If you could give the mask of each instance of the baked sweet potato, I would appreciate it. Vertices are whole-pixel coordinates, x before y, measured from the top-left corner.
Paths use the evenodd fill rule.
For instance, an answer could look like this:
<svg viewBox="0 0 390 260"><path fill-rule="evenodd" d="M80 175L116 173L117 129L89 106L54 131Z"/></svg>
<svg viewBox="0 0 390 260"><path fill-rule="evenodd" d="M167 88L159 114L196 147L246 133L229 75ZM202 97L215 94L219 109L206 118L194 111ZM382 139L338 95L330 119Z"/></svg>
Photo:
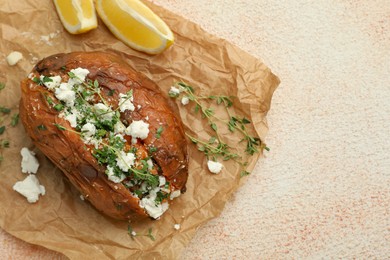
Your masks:
<svg viewBox="0 0 390 260"><path fill-rule="evenodd" d="M185 190L188 173L188 158L187 145L182 124L176 108L161 92L155 83L131 67L118 56L100 52L76 52L65 54L57 54L41 60L33 69L29 76L21 81L22 94L20 104L20 117L28 134L36 145L65 175L84 197L100 211L116 219L133 219L137 217L147 217L158 218L168 207L168 202Z"/></svg>

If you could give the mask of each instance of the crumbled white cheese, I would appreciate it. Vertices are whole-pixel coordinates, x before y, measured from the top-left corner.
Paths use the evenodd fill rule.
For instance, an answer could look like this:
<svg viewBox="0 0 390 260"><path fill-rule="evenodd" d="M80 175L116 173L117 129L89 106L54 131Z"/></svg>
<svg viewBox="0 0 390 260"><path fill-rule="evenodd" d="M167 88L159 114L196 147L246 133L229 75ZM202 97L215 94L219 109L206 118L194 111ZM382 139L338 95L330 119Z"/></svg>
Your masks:
<svg viewBox="0 0 390 260"><path fill-rule="evenodd" d="M33 79L34 77L34 73L30 73L28 76L29 79Z"/></svg>
<svg viewBox="0 0 390 260"><path fill-rule="evenodd" d="M69 123L70 123L71 127L75 128L77 125L77 115L74 113L70 113L66 115L65 118Z"/></svg>
<svg viewBox="0 0 390 260"><path fill-rule="evenodd" d="M25 173L36 173L39 167L39 163L35 156L35 153L24 147L24 148L21 149L22 160L21 163L22 172Z"/></svg>
<svg viewBox="0 0 390 260"><path fill-rule="evenodd" d="M136 156L132 153L127 153L121 150L119 155L116 159L117 165L122 171L127 172L128 172L129 168L134 165L135 157Z"/></svg>
<svg viewBox="0 0 390 260"><path fill-rule="evenodd" d="M209 160L207 163L207 164L209 171L215 174L217 174L222 170L223 166L221 163L217 162L216 162Z"/></svg>
<svg viewBox="0 0 390 260"><path fill-rule="evenodd" d="M135 109L134 105L131 100L131 98L127 97L129 96L121 93L119 95L119 99L120 111L123 112L127 110L134 111Z"/></svg>
<svg viewBox="0 0 390 260"><path fill-rule="evenodd" d="M155 219L159 218L169 207L169 205L166 201L161 204L156 205L156 204L155 200L157 196L157 192L161 189L157 188L151 191L150 191L149 195L143 198L142 199L139 203L140 207L145 209L149 216Z"/></svg>
<svg viewBox="0 0 390 260"><path fill-rule="evenodd" d="M75 98L76 97L76 93L72 90L72 86L66 83L61 83L59 87L55 89L55 96L60 100L66 102L67 106L73 107Z"/></svg>
<svg viewBox="0 0 390 260"><path fill-rule="evenodd" d="M142 107L142 106L138 104L137 107L139 111Z"/></svg>
<svg viewBox="0 0 390 260"><path fill-rule="evenodd" d="M186 96L184 96L181 100L182 105L186 105L189 104L189 100L190 101L188 97Z"/></svg>
<svg viewBox="0 0 390 260"><path fill-rule="evenodd" d="M174 228L175 230L179 230L181 227L181 225L179 224L174 224Z"/></svg>
<svg viewBox="0 0 390 260"><path fill-rule="evenodd" d="M147 137L149 133L149 124L141 120L137 121L133 121L126 129L125 133L128 135L132 136L133 139L138 138L143 139L147 138Z"/></svg>
<svg viewBox="0 0 390 260"><path fill-rule="evenodd" d="M150 159L147 160L148 169L151 170L152 170L154 165L153 164L152 160Z"/></svg>
<svg viewBox="0 0 390 260"><path fill-rule="evenodd" d="M14 184L13 189L22 195L26 197L28 202L30 203L34 203L38 201L39 197L39 195L45 195L45 187L42 185L40 185L39 181L35 175L30 174L30 175L26 177L23 181L19 181Z"/></svg>
<svg viewBox="0 0 390 260"><path fill-rule="evenodd" d="M107 175L109 180L115 183L120 183L127 177L122 173L121 172L120 176L115 175L115 174L112 167L111 166L107 166L107 168L105 172Z"/></svg>
<svg viewBox="0 0 390 260"><path fill-rule="evenodd" d="M72 86L76 84L80 84L85 81L86 76L89 74L89 70L87 69L82 68L78 67L80 68L73 69L69 71L75 75L75 78L70 78L68 82L68 84Z"/></svg>
<svg viewBox="0 0 390 260"><path fill-rule="evenodd" d="M95 111L98 116L102 117L103 120L108 120L108 121L112 120L114 113L111 109L104 104L102 103L98 103L93 106L93 107Z"/></svg>
<svg viewBox="0 0 390 260"><path fill-rule="evenodd" d="M174 200L172 199L179 197L181 195L181 191L179 190L174 190L170 195L170 200Z"/></svg>
<svg viewBox="0 0 390 260"><path fill-rule="evenodd" d="M132 235L133 237L137 235L138 234L134 231L132 231L131 233L131 237Z"/></svg>
<svg viewBox="0 0 390 260"><path fill-rule="evenodd" d="M96 133L96 129L95 125L94 125L91 123L86 123L86 125L85 123L81 129L81 133L82 132L84 138L87 139L91 137Z"/></svg>
<svg viewBox="0 0 390 260"><path fill-rule="evenodd" d="M10 53L6 58L8 65L13 66L17 64L23 57L22 53L15 51L14 51Z"/></svg>
<svg viewBox="0 0 390 260"><path fill-rule="evenodd" d="M84 201L85 199L86 198L82 195L80 195L80 200Z"/></svg>
<svg viewBox="0 0 390 260"><path fill-rule="evenodd" d="M126 140L122 134L116 134L115 137L118 137L122 140L120 141L126 142Z"/></svg>
<svg viewBox="0 0 390 260"><path fill-rule="evenodd" d="M180 89L179 89L176 87L175 86L171 86L171 87L168 93L171 95L173 95L178 96L180 93L181 92Z"/></svg>
<svg viewBox="0 0 390 260"><path fill-rule="evenodd" d="M43 83L45 87L46 86L49 90L52 90L60 85L61 81L61 77L59 76L47 77L52 80L50 81L44 82L43 79L44 81L44 76L42 75L41 74L40 79Z"/></svg>
<svg viewBox="0 0 390 260"><path fill-rule="evenodd" d="M125 132L126 128L124 124L120 121L118 121L114 126L114 133L118 134L119 133L121 134Z"/></svg>
<svg viewBox="0 0 390 260"><path fill-rule="evenodd" d="M166 182L166 178L163 176L159 176L159 186L162 187L160 186L165 186Z"/></svg>

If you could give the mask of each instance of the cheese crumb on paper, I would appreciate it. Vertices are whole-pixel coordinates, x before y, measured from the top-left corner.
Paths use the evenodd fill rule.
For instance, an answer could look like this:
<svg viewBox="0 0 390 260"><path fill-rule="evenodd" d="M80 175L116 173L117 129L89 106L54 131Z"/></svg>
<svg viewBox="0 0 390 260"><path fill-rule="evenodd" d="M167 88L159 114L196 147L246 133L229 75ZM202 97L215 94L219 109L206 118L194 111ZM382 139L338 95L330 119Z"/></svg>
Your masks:
<svg viewBox="0 0 390 260"><path fill-rule="evenodd" d="M29 150L28 148L24 147L21 150L22 159L21 164L22 172L25 173L31 173L35 174L37 171L39 167L39 163L35 156L35 153Z"/></svg>
<svg viewBox="0 0 390 260"><path fill-rule="evenodd" d="M207 163L208 168L211 173L217 174L222 170L223 166L221 163L217 162L216 162L209 160Z"/></svg>
<svg viewBox="0 0 390 260"><path fill-rule="evenodd" d="M8 65L13 66L17 64L23 57L22 53L21 53L17 51L15 51L11 52L6 58L6 62L7 60Z"/></svg>
<svg viewBox="0 0 390 260"><path fill-rule="evenodd" d="M40 185L39 181L35 175L31 174L30 175L26 177L23 181L19 181L14 184L13 189L25 197L26 197L28 202L30 203L34 203L38 201L39 197L39 195L45 195L45 187L42 185Z"/></svg>

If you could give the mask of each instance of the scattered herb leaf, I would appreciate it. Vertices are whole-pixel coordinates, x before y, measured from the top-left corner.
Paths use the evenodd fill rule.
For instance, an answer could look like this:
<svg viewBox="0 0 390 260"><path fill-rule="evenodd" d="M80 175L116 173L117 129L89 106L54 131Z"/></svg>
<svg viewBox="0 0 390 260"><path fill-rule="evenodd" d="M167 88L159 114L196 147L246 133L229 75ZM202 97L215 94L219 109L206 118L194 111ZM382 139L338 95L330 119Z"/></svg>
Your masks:
<svg viewBox="0 0 390 260"><path fill-rule="evenodd" d="M157 130L155 136L158 140L160 138L163 131L164 130L162 126L160 126Z"/></svg>

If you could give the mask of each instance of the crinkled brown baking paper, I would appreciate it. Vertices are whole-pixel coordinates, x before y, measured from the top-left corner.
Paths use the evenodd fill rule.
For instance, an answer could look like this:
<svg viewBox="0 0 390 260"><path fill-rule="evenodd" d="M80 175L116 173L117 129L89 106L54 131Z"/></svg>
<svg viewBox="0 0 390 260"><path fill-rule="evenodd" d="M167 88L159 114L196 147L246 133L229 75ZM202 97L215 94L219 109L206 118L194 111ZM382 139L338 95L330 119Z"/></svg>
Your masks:
<svg viewBox="0 0 390 260"><path fill-rule="evenodd" d="M11 142L10 148L4 150L4 159L0 167L0 223L2 228L11 234L21 239L62 253L70 258L87 259L103 259L107 258L124 259L142 257L176 259L194 235L197 227L220 214L227 200L240 185L240 168L233 162L227 162L223 171L218 176L207 172L205 158L199 153L194 145L190 144L190 174L186 193L174 201L170 208L159 221L148 220L138 223L132 223L133 230L145 234L150 226L157 241L153 241L146 237L137 237L133 241L127 233L127 223L113 220L100 214L91 206L79 198L80 194L72 187L59 170L36 149L26 135L21 123L15 128L9 127L0 139L8 138ZM118 53L134 67L158 83L166 94L174 81L181 79L194 86L203 95L216 94L237 96L233 113L240 113L251 119L259 136L263 139L267 129L265 115L269 108L272 94L279 82L278 78L261 62L226 41L208 34L198 26L160 7L150 4L151 8L166 21L175 34L175 44L161 55L151 56L132 50L115 38L100 21L98 29L82 35L70 35L63 28L57 16L52 1L32 0L5 1L0 0L0 31L1 37L0 52L0 82L6 82L6 88L0 92L0 105L11 107L13 113L17 113L20 94L19 80L27 76L36 60L60 52L103 50ZM46 194L35 204L28 204L26 199L11 189L14 183L27 177L21 173L20 162L20 149L24 146L34 149L41 165L37 176L46 188ZM191 105L184 107L179 104L180 113L188 132L206 137L210 131L210 127L195 114ZM218 125L223 135L233 147L239 146L239 152L244 155L244 144L239 142L241 136L232 135L224 126ZM5 58L11 51L21 51L25 58L14 67L6 65ZM259 155L249 158L249 170L253 169ZM226 117L223 109L216 112L219 116ZM173 229L176 222L182 226L180 230Z"/></svg>

